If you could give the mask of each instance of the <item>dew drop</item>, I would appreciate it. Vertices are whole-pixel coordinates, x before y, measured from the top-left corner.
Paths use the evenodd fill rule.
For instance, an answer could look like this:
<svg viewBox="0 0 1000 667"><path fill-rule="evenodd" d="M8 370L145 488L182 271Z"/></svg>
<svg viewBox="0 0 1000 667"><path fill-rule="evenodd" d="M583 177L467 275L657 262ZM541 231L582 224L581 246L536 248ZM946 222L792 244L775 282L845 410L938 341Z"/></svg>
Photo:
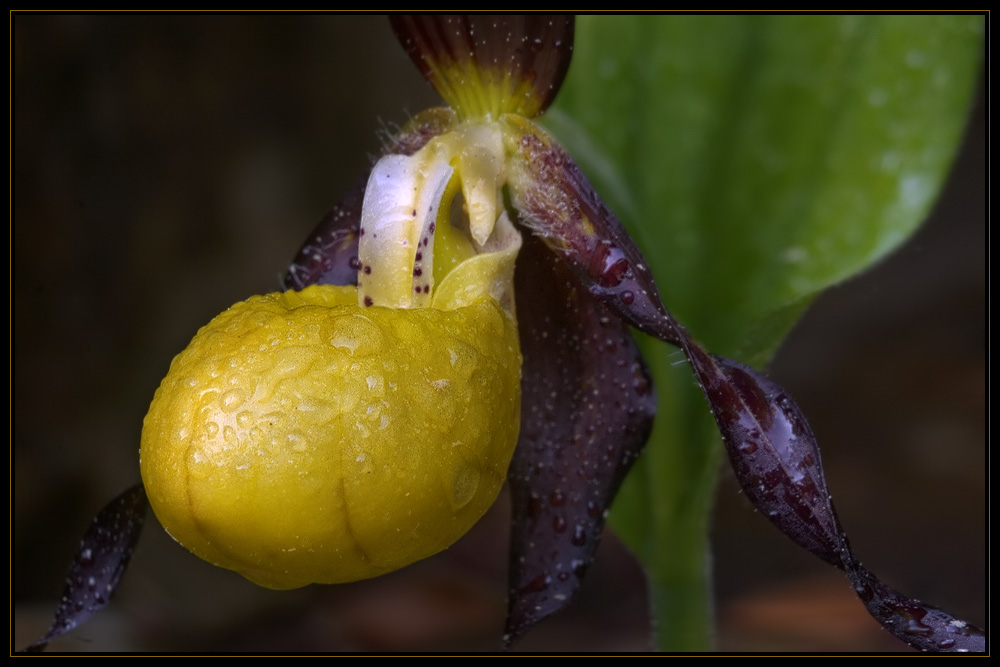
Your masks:
<svg viewBox="0 0 1000 667"><path fill-rule="evenodd" d="M358 347L359 343L356 339L346 336L336 336L330 340L331 346L344 349L353 354L354 350Z"/></svg>
<svg viewBox="0 0 1000 667"><path fill-rule="evenodd" d="M233 389L222 396L221 401L221 410L227 414L233 412L245 403L245 397L242 391L238 389Z"/></svg>
<svg viewBox="0 0 1000 667"><path fill-rule="evenodd" d="M456 509L460 508L468 504L473 498L477 492L480 481L480 472L478 468L467 464L459 467L455 474L452 484L452 500Z"/></svg>
<svg viewBox="0 0 1000 667"><path fill-rule="evenodd" d="M343 350L354 357L366 357L380 352L384 345L384 337L379 327L363 315L346 315L333 319L330 323L325 337L329 340L332 346Z"/></svg>

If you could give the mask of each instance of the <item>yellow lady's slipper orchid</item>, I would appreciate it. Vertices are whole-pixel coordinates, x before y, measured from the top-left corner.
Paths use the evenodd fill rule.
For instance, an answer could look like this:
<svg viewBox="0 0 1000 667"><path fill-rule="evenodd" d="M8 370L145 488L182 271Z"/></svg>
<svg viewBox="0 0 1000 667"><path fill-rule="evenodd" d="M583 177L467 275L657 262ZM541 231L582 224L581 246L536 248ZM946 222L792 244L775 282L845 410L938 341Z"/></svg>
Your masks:
<svg viewBox="0 0 1000 667"><path fill-rule="evenodd" d="M195 554L272 589L348 581L379 575L447 548L485 512L508 476L513 503L507 643L569 602L592 560L610 502L649 435L655 408L655 392L628 327L634 327L682 348L716 418L737 476L750 500L796 543L845 572L870 613L892 633L922 650L985 651L983 631L938 609L906 597L882 583L856 560L833 510L814 437L801 411L779 385L738 362L707 353L665 310L643 256L564 150L532 121L553 99L569 66L574 28L571 16L436 16L392 17L394 30L415 63L451 107L421 112L397 135L360 190L350 193L318 226L284 278L288 292L258 296L236 304L206 325L172 364L144 420L141 454L142 487L132 488L103 510L83 541L52 630L29 649L36 651L104 605L117 584L139 532L146 494L163 527Z"/></svg>

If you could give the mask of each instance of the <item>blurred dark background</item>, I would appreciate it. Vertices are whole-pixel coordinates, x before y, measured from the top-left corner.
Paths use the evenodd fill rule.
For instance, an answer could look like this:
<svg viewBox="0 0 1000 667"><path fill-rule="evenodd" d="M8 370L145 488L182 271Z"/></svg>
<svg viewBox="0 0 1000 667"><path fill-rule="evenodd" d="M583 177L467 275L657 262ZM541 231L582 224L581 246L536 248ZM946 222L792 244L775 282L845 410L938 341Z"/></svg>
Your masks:
<svg viewBox="0 0 1000 667"><path fill-rule="evenodd" d="M378 17L235 16L15 16L13 23L13 292L12 528L14 647L21 648L46 630L80 535L101 505L138 478L138 446L143 414L170 361L200 326L236 300L277 289L279 276L307 233L380 149L379 135L437 101ZM986 618L986 304L985 114L981 90L962 153L929 222L903 250L867 274L821 296L780 352L771 371L798 399L819 437L834 498L853 545L866 565L899 589L984 625ZM439 556L373 582L272 592L202 562L171 541L151 518L115 604L52 649L75 651L156 650L497 650L504 616L507 513L504 498L468 536ZM720 485L714 540L720 647L730 650L898 650L902 647L868 618L844 577L798 549L754 513L727 470ZM588 582L572 609L536 628L517 647L523 650L647 650L649 635L642 571L608 532Z"/></svg>

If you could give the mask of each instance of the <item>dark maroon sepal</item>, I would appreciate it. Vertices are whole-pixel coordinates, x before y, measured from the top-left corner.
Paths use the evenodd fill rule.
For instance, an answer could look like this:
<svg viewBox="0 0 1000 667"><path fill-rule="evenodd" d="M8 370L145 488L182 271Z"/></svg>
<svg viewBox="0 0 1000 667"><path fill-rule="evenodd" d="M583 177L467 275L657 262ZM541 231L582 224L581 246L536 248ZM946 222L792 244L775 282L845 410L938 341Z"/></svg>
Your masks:
<svg viewBox="0 0 1000 667"><path fill-rule="evenodd" d="M512 493L513 518L510 559L508 614L504 642L508 646L536 623L566 606L577 590L594 555L611 501L649 436L657 405L652 382L627 326L615 314L579 285L563 259L549 251L537 238L525 238L515 273L517 304L523 358L521 435L508 476Z"/></svg>
<svg viewBox="0 0 1000 667"><path fill-rule="evenodd" d="M76 628L107 604L115 592L131 557L145 518L147 503L145 491L141 483L128 489L100 511L85 534L70 569L61 600L51 627L45 635L25 649L25 652L41 652L50 641Z"/></svg>
<svg viewBox="0 0 1000 667"><path fill-rule="evenodd" d="M572 15L499 15L476 14L472 15L394 15L390 19L394 32L405 50L424 76L449 104L464 117L492 114L494 119L503 113L514 113L530 118L544 112L554 99L567 73L572 55L575 19Z"/></svg>

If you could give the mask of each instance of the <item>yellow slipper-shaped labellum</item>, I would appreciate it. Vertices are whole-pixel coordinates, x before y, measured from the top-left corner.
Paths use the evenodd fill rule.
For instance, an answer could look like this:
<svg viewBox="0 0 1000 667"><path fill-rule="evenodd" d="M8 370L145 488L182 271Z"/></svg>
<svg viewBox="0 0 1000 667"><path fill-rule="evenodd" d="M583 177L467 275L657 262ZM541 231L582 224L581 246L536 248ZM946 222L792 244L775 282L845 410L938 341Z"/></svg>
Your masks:
<svg viewBox="0 0 1000 667"><path fill-rule="evenodd" d="M239 302L200 330L186 350L176 357L153 400L142 434L141 471L152 507L168 533L197 555L272 589L351 581L376 576L441 551L463 535L492 504L505 478L519 424L520 361L515 324L489 295L454 310L358 308L355 288L314 286L300 293L270 294Z"/></svg>

